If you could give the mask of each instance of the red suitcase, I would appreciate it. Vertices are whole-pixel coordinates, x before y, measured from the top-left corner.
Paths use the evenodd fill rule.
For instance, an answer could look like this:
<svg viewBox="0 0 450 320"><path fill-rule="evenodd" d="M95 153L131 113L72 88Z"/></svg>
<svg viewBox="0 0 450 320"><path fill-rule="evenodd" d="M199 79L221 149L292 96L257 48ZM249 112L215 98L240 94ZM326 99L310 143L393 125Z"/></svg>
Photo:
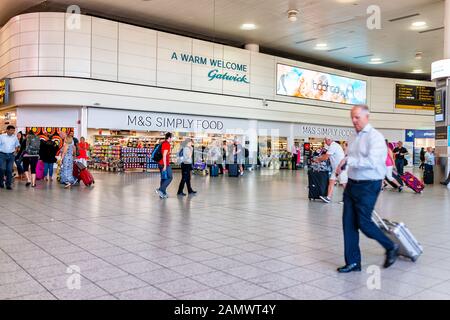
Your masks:
<svg viewBox="0 0 450 320"><path fill-rule="evenodd" d="M81 180L86 186L90 186L95 183L95 181L92 175L88 170L82 163L78 162L74 162L73 169L73 176L77 179Z"/></svg>
<svg viewBox="0 0 450 320"><path fill-rule="evenodd" d="M401 176L401 178L406 185L417 193L421 193L424 189L425 187L422 181L420 180L411 173L409 172L405 172L403 176Z"/></svg>

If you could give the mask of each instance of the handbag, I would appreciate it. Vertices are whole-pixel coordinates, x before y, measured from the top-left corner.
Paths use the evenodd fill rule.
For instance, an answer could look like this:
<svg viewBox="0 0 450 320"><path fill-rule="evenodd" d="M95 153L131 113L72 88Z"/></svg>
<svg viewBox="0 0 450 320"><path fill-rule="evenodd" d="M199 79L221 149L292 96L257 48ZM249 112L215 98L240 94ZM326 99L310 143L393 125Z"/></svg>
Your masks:
<svg viewBox="0 0 450 320"><path fill-rule="evenodd" d="M407 166L408 164L408 163L407 159L404 159L404 166Z"/></svg>

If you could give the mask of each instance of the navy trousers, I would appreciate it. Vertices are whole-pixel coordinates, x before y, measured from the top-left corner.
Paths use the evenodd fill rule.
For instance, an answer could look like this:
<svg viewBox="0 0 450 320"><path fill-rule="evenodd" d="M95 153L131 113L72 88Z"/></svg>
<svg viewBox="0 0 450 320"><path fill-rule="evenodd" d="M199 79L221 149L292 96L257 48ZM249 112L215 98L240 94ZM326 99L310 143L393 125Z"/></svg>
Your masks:
<svg viewBox="0 0 450 320"><path fill-rule="evenodd" d="M396 159L395 162L396 167L397 171L400 176L404 174L404 159Z"/></svg>
<svg viewBox="0 0 450 320"><path fill-rule="evenodd" d="M355 263L361 264L361 255L359 245L359 230L361 230L366 236L379 242L386 250L390 250L394 248L394 244L379 228L372 220L372 214L379 194L381 190L382 180L376 181L361 181L357 182L350 179L344 192L344 201L343 224L345 252L345 261L347 265Z"/></svg>

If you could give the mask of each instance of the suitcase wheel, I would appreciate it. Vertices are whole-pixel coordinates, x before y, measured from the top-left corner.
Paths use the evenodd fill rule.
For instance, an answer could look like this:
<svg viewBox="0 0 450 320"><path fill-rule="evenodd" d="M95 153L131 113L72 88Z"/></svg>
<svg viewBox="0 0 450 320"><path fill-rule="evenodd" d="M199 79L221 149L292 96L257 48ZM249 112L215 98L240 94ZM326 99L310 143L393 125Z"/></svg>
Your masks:
<svg viewBox="0 0 450 320"><path fill-rule="evenodd" d="M418 258L419 257L411 257L411 261L414 262L416 262Z"/></svg>

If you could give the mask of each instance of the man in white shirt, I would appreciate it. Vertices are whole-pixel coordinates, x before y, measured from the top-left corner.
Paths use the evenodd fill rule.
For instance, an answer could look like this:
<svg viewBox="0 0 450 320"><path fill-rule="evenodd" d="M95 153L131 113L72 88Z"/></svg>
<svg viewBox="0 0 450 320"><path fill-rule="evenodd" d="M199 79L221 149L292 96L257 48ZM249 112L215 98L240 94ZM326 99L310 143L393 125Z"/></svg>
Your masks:
<svg viewBox="0 0 450 320"><path fill-rule="evenodd" d="M12 174L15 157L14 153L19 151L20 145L18 140L15 134L15 127L11 125L7 127L6 133L0 136L0 188L3 189L4 187L4 178L6 174L6 189L12 190Z"/></svg>
<svg viewBox="0 0 450 320"><path fill-rule="evenodd" d="M385 268L391 266L397 259L399 247L386 236L372 220L372 215L386 172L385 162L387 155L387 149L383 135L369 124L369 111L367 106L359 105L352 108L351 117L356 132L350 137L348 145L347 156L338 166L336 173L340 174L343 166L348 166L348 183L344 193L344 201L343 222L346 266L338 268L338 272L345 273L356 271L361 271L361 255L359 245L359 229L363 232L366 236L379 242L386 250Z"/></svg>
<svg viewBox="0 0 450 320"><path fill-rule="evenodd" d="M339 175L336 174L336 170L338 166L345 156L343 148L339 144L335 142L331 138L327 137L325 140L325 145L327 149L327 153L314 160L316 162L320 162L330 160L332 169L328 187L328 191L327 196L320 196L320 199L326 203L330 203L333 193L334 187L336 180L345 188L348 179L346 170L341 171Z"/></svg>

